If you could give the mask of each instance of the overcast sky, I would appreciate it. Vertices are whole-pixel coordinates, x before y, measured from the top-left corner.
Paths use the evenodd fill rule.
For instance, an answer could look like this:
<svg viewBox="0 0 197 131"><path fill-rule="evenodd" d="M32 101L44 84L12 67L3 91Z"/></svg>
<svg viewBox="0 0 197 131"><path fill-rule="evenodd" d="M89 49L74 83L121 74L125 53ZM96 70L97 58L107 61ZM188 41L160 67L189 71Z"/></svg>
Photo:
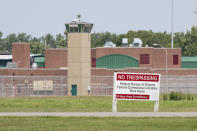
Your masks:
<svg viewBox="0 0 197 131"><path fill-rule="evenodd" d="M121 33L125 33L130 30L152 30L155 32L162 32L164 31L171 32L171 0L0 0L0 31L4 33L4 38L7 34L14 33L20 33L24 32L33 36L42 36L46 34L46 33L50 33L54 35L59 33L63 33L65 29L64 23L71 22L72 19L75 19L77 14L82 14L82 20L85 21L94 23L93 32L104 32L106 31L119 34ZM193 13L197 10L197 0L174 0L174 32L185 32L190 29L192 25L197 25L197 14Z"/></svg>

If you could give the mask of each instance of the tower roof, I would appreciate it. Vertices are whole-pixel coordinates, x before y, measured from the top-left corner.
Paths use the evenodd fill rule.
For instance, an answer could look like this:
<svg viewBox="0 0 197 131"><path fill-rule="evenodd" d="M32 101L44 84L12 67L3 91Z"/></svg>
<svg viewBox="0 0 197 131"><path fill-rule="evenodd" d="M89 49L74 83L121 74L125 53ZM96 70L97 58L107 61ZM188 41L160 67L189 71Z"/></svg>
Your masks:
<svg viewBox="0 0 197 131"><path fill-rule="evenodd" d="M76 32L86 32L90 33L93 26L93 23L90 23L82 21L81 20L80 18L82 17L79 15L77 15L77 19L72 20L72 22L66 23L65 22L66 30L66 31L70 33L71 31L71 33Z"/></svg>

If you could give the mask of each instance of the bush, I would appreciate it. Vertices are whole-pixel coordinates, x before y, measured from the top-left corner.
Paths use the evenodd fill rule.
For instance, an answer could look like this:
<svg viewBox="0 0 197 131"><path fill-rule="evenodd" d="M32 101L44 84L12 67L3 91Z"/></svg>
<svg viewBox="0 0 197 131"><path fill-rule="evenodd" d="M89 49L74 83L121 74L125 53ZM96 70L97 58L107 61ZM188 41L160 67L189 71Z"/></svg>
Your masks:
<svg viewBox="0 0 197 131"><path fill-rule="evenodd" d="M184 94L180 92L170 92L168 96L168 94L164 94L163 96L163 100L192 100L192 102L194 98L193 97L191 94Z"/></svg>
<svg viewBox="0 0 197 131"><path fill-rule="evenodd" d="M192 100L192 102L194 98L193 97L191 94L187 94L186 99L188 100Z"/></svg>
<svg viewBox="0 0 197 131"><path fill-rule="evenodd" d="M163 95L163 100L168 100L168 94L166 93L164 94Z"/></svg>

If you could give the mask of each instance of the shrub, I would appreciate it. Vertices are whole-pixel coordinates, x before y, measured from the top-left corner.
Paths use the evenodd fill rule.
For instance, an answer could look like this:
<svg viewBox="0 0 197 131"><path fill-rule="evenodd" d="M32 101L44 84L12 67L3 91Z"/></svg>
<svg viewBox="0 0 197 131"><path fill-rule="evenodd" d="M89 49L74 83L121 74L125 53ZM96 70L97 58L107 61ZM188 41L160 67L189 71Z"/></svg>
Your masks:
<svg viewBox="0 0 197 131"><path fill-rule="evenodd" d="M186 99L188 100L192 100L192 102L194 98L193 97L191 94L187 94Z"/></svg>
<svg viewBox="0 0 197 131"><path fill-rule="evenodd" d="M163 95L163 100L168 100L168 94L166 93L164 94Z"/></svg>
<svg viewBox="0 0 197 131"><path fill-rule="evenodd" d="M192 95L190 94L184 94L180 92L173 92L173 91L169 93L169 96L168 94L164 94L163 96L163 100L193 100L194 99Z"/></svg>

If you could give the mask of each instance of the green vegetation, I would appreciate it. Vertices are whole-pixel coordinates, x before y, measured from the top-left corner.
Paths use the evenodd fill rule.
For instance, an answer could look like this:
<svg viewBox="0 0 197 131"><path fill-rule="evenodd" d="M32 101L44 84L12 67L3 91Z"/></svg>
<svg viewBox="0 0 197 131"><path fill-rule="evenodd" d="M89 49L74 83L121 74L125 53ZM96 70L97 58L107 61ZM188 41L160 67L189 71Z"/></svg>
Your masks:
<svg viewBox="0 0 197 131"><path fill-rule="evenodd" d="M32 36L25 33L14 34L10 34L4 38L2 38L3 33L1 31L0 33L0 51L7 51L11 52L12 48L12 44L13 42L17 42L21 41L22 42L26 42L30 43L31 54L32 53L37 53L42 54L44 53L45 45L45 41L46 43L46 47L49 48L65 48L67 44L66 41L66 36L61 34L57 34L54 38L54 36L50 34L45 34L47 35L37 38Z"/></svg>
<svg viewBox="0 0 197 131"><path fill-rule="evenodd" d="M163 100L177 100L175 101L180 100L192 100L193 102L194 97L190 94L184 94L180 92L171 92L168 94L163 94Z"/></svg>
<svg viewBox="0 0 197 131"><path fill-rule="evenodd" d="M0 131L15 130L25 131L38 130L60 131L62 130L75 131L196 131L197 129L197 118L146 118L124 117L0 117Z"/></svg>
<svg viewBox="0 0 197 131"><path fill-rule="evenodd" d="M154 32L151 30L147 31L145 30L133 31L131 30L124 34L116 34L108 32L98 33L95 32L91 34L91 47L100 47L104 45L106 41L111 41L117 45L115 46L121 46L122 42L122 38L128 38L128 43L132 43L134 38L138 37L139 38L143 41L143 46L147 45L149 46L153 46L154 42L160 45L159 47L170 47L171 43L171 34L166 32ZM45 36L39 37L32 37L32 36L25 33L14 34L10 34L4 38L2 38L3 34L0 30L0 51L11 51L13 41L14 42L29 42L30 44L31 49L31 53L44 53L45 43L44 43L46 40L46 44L47 48L64 48L67 46L67 42L66 37L67 33L63 34L59 34L54 37L54 36L50 34L46 34ZM181 32L176 32L174 36L174 47L177 48L181 48L183 56L196 56L197 54L197 27L193 26L192 28L185 33Z"/></svg>
<svg viewBox="0 0 197 131"><path fill-rule="evenodd" d="M26 97L0 98L0 112L111 112L112 110L112 97L110 96L82 96L84 97L76 96L77 97L71 96L66 96L64 97ZM174 101L170 101L160 100L159 111L164 112L193 112L197 111L197 95L191 95L194 97L194 101L188 100ZM122 100L118 101L118 111L121 112L153 112L154 102L146 101L120 101ZM161 97L162 99L162 94Z"/></svg>

